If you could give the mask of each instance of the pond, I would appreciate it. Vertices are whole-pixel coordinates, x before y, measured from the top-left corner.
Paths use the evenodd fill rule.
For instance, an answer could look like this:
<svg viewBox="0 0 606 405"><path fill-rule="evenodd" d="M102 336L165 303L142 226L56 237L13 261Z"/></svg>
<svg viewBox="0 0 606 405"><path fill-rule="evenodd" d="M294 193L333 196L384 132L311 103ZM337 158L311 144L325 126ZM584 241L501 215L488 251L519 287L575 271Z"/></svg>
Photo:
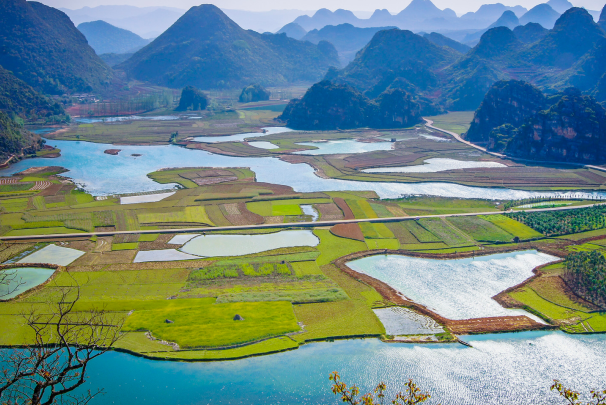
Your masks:
<svg viewBox="0 0 606 405"><path fill-rule="evenodd" d="M157 146L133 146L119 145L123 152L116 156L105 154L110 145L76 141L65 141L49 140L48 144L60 148L62 152L60 158L52 159L35 158L23 160L5 169L0 170L0 176L8 176L32 167L52 166L63 166L70 171L61 175L72 179L90 193L97 196L165 190L177 185L155 183L146 174L164 168L191 167L248 167L256 173L257 181L290 186L299 192L338 191L374 191L382 198L396 198L407 195L425 195L462 198L477 198L497 200L523 199L541 196L566 196L573 195L579 198L590 198L598 195L606 198L606 192L541 192L517 190L502 188L468 187L456 184L431 182L425 183L409 183L367 182L320 178L315 173L313 168L306 164L291 164L275 158L242 158L218 155L203 151L188 149L173 145ZM142 155L134 158L132 154Z"/></svg>
<svg viewBox="0 0 606 405"><path fill-rule="evenodd" d="M192 141L203 143L209 143L232 142L239 142L243 141L248 138L260 137L270 135L291 132L295 131L286 127L267 127L261 129L265 131L264 133L260 132L245 133L233 135L219 136L206 136L194 137Z"/></svg>
<svg viewBox="0 0 606 405"><path fill-rule="evenodd" d="M191 405L198 404L241 405L274 404L289 405L325 405L342 403L331 393L328 375L337 370L345 382L358 384L364 394L381 381L387 382L391 396L395 390L402 390L409 377L432 395L431 404L499 405L508 404L530 405L561 402L549 388L555 378L581 392L606 388L606 335L574 336L557 331L464 337L474 348L453 344L420 345L383 343L375 339L312 343L290 352L229 362L205 363L185 363L152 361L121 353L108 353L90 363L88 380L81 390L103 387L106 394L94 399L93 404L110 404Z"/></svg>
<svg viewBox="0 0 606 405"><path fill-rule="evenodd" d="M62 247L52 244L51 244L35 252L18 261L18 263L30 263L51 264L63 266L67 266L86 253L85 252L74 249Z"/></svg>
<svg viewBox="0 0 606 405"><path fill-rule="evenodd" d="M354 140L335 140L337 141L317 142L307 142L297 143L296 145L317 147L317 149L295 152L296 154L313 155L342 154L361 153L383 150L391 150L393 147L393 143L389 142L361 142Z"/></svg>
<svg viewBox="0 0 606 405"><path fill-rule="evenodd" d="M385 328L387 334L395 336L402 335L415 335L443 333L444 329L432 319L426 316L417 313L407 308L399 307L390 307L388 308L382 308L373 310Z"/></svg>
<svg viewBox="0 0 606 405"><path fill-rule="evenodd" d="M157 262L165 262L176 261L193 260L198 259L201 257L187 254L179 251L175 249L164 249L162 250L138 251L134 259L134 263Z"/></svg>
<svg viewBox="0 0 606 405"><path fill-rule="evenodd" d="M300 230L302 231L284 231L268 234L244 235L211 235L199 236L186 243L181 249L184 253L205 257L215 257L238 256L257 253L281 248L307 246L317 246L320 240L310 231Z"/></svg>
<svg viewBox="0 0 606 405"><path fill-rule="evenodd" d="M247 143L249 144L249 145L257 148L264 149L268 150L277 149L280 147L270 142L264 141L252 141Z"/></svg>
<svg viewBox="0 0 606 405"><path fill-rule="evenodd" d="M372 256L349 262L348 266L354 270L384 282L401 292L405 296L447 318L455 320L474 318L529 314L519 310L506 309L491 298L504 290L516 285L531 277L535 267L558 260L559 258L532 250L492 255L466 259L448 260L438 260L415 258L398 255L388 255Z"/></svg>
<svg viewBox="0 0 606 405"><path fill-rule="evenodd" d="M429 173L460 169L483 168L492 168L507 167L506 165L496 162L466 161L461 161L453 159L442 158L425 159L424 164L398 167L388 167L365 169L361 171L368 173Z"/></svg>
<svg viewBox="0 0 606 405"><path fill-rule="evenodd" d="M74 121L78 123L83 123L87 124L103 122L110 122L133 121L143 120L160 121L168 121L177 120L190 117L174 116L141 116L133 115L131 116L122 116L106 117L84 118L75 118Z"/></svg>
<svg viewBox="0 0 606 405"><path fill-rule="evenodd" d="M132 196L120 197L120 203L123 205L158 202L175 194L175 192L166 192L168 193L149 194Z"/></svg>
<svg viewBox="0 0 606 405"><path fill-rule="evenodd" d="M55 270L46 268L24 267L23 268L7 269L9 270L0 271L0 276L6 282L0 285L0 300L7 300L15 297L47 281L53 274Z"/></svg>

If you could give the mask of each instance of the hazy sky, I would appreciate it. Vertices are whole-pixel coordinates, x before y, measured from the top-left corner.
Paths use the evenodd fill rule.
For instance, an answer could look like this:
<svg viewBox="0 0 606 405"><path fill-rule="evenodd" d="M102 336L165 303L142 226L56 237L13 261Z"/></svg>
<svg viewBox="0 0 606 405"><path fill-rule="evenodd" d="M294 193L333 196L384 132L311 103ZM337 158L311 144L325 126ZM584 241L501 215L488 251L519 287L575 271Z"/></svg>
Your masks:
<svg viewBox="0 0 606 405"><path fill-rule="evenodd" d="M332 10L339 8L364 11L380 8L386 8L393 13L398 12L405 8L412 0L376 0L372 1L364 0L216 0L212 1L196 0L38 0L43 3L55 7L65 7L73 9L81 8L85 6L112 5L157 6L168 6L186 9L192 6L210 2L222 8L258 11L264 11L274 9L290 9L313 10L321 8L328 8ZM500 2L507 5L522 5L528 8L540 3L546 2L548 0L462 0L458 1L446 0L433 0L435 4L440 8L452 8L458 13L477 10L481 4ZM605 0L570 0L574 5L600 11L604 5Z"/></svg>

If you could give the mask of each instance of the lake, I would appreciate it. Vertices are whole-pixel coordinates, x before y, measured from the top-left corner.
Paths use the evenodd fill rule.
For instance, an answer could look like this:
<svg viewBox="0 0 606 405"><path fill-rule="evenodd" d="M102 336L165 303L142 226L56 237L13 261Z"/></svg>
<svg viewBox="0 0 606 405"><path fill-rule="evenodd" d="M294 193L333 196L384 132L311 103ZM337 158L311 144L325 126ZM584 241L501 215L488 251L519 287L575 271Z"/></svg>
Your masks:
<svg viewBox="0 0 606 405"><path fill-rule="evenodd" d="M7 284L0 284L0 299L7 300L15 297L26 291L39 285L47 281L53 274L55 270L46 268L24 267L22 268L9 269L0 272L7 275Z"/></svg>
<svg viewBox="0 0 606 405"><path fill-rule="evenodd" d="M77 141L66 141L48 140L49 145L56 146L62 150L62 156L55 159L36 158L23 160L5 169L0 170L0 176L8 176L32 167L38 167L51 165L64 167L70 171L63 174L95 196L166 190L173 185L167 184L157 184L146 175L161 168L182 167L249 167L255 172L258 181L290 186L299 192L338 191L374 191L382 198L396 198L408 195L426 195L461 198L479 198L497 200L522 199L540 196L560 196L573 195L585 198L596 196L606 197L606 192L538 192L497 188L472 187L448 183L407 183L368 182L325 179L316 176L312 167L306 164L291 164L275 158L242 158L218 155L203 151L188 149L173 145L157 146L120 146L123 152L116 156L103 153L111 145ZM141 154L137 158L131 154Z"/></svg>
<svg viewBox="0 0 606 405"><path fill-rule="evenodd" d="M538 266L559 260L559 258L532 250L518 252L497 254L466 259L448 260L438 260L415 258L399 255L384 255L372 256L349 262L348 266L355 271L365 274L388 284L410 299L431 309L440 315L455 320L474 318L529 314L524 311L504 308L491 298L504 290L516 285L533 276L532 270Z"/></svg>
<svg viewBox="0 0 606 405"><path fill-rule="evenodd" d="M525 333L463 337L475 347L470 348L457 344L416 345L383 343L375 339L338 341L308 344L294 351L235 361L211 363L187 363L152 361L121 353L107 353L89 365L89 380L83 388L105 387L106 394L95 399L92 404L124 404L177 405L210 404L250 405L274 403L284 405L324 405L341 403L330 391L329 373L339 371L344 381L360 385L363 393L370 391L380 380L389 383L390 392L403 389L403 384L410 378L434 395L432 403L486 405L563 403L548 389L555 378L578 390L586 392L591 389L606 388L606 335L578 336L555 332L523 332Z"/></svg>
<svg viewBox="0 0 606 405"><path fill-rule="evenodd" d="M252 133L245 133L233 135L219 136L206 136L194 137L192 141L203 143L209 143L232 142L241 142L248 138L261 137L275 134L291 132L295 130L285 127L267 127L261 129L266 132Z"/></svg>
<svg viewBox="0 0 606 405"><path fill-rule="evenodd" d="M359 142L355 140L334 140L336 141L318 142L307 142L297 143L297 145L317 147L317 149L295 152L296 154L313 155L342 154L361 153L384 150L392 150L394 144L390 142Z"/></svg>

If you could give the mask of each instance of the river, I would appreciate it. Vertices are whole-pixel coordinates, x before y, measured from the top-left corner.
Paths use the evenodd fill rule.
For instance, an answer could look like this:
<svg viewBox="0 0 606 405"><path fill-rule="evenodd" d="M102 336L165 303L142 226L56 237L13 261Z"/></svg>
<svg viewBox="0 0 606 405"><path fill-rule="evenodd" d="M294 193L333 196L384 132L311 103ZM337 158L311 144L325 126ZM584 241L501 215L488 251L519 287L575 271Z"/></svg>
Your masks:
<svg viewBox="0 0 606 405"><path fill-rule="evenodd" d="M312 167L306 164L291 164L272 157L256 158L246 158L225 156L198 150L194 150L172 145L160 146L119 146L78 141L65 141L49 140L48 144L62 149L61 157L54 159L37 158L33 159L26 159L0 171L0 176L8 176L32 167L51 166L62 166L70 171L63 175L71 178L89 192L96 196L164 190L171 185L159 184L147 177L148 173L164 168L179 167L249 167L256 173L257 181L291 186L299 192L374 190L381 198L396 198L408 195L426 195L463 198L477 198L497 200L520 199L538 196L567 195L563 192L536 192L498 188L471 187L449 183L396 183L349 181L334 179L326 179L316 176ZM606 197L606 192L571 193L586 198L594 196ZM103 153L106 149L120 148L121 152L116 156Z"/></svg>

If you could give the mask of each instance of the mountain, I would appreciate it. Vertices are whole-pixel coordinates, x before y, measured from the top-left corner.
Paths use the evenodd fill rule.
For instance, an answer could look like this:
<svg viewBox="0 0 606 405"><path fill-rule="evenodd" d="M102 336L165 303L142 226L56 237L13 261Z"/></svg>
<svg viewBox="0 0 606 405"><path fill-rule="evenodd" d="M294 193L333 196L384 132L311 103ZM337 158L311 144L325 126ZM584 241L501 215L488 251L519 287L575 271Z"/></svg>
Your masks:
<svg viewBox="0 0 606 405"><path fill-rule="evenodd" d="M0 66L0 111L2 111L10 116L17 116L26 120L30 119L35 120L52 117L63 121L67 119L62 105L39 93L26 83L16 77L10 72Z"/></svg>
<svg viewBox="0 0 606 405"><path fill-rule="evenodd" d="M103 21L98 21L88 22L80 24L77 28L84 34L89 44L95 51L99 55L109 53L114 53L118 54L127 53L133 53L146 45L150 42L131 32L114 26Z"/></svg>
<svg viewBox="0 0 606 405"><path fill-rule="evenodd" d="M523 26L521 25L516 27L513 31L518 40L526 44L533 43L543 38L549 31L537 23L529 23Z"/></svg>
<svg viewBox="0 0 606 405"><path fill-rule="evenodd" d="M500 81L494 84L487 93L475 114L469 130L463 135L464 139L480 144L486 144L490 142L489 149L494 150L503 150L505 145L499 147L500 141L491 136L492 131L496 128L507 124L517 127L521 126L527 119L546 107L546 98L539 89L523 81L510 80L512 81Z"/></svg>
<svg viewBox="0 0 606 405"><path fill-rule="evenodd" d="M351 11L339 9L334 12L324 8L317 11L312 17L305 15L296 18L293 22L299 25L308 31L316 29L320 29L326 26L330 25L334 26L347 23L354 25L359 26L359 20Z"/></svg>
<svg viewBox="0 0 606 405"><path fill-rule="evenodd" d="M468 58L478 57L480 58L493 60L493 61L512 54L520 50L523 47L521 43L514 34L513 31L506 27L497 27L488 30L487 32L483 34L479 42L468 54Z"/></svg>
<svg viewBox="0 0 606 405"><path fill-rule="evenodd" d="M134 53L123 53L119 54L113 53L105 53L105 54L98 55L107 65L113 68L115 66L120 64L124 62L134 55Z"/></svg>
<svg viewBox="0 0 606 405"><path fill-rule="evenodd" d="M576 7L568 10L558 19L553 29L542 39L533 45L521 55L522 59L529 61L545 66L553 66L561 68L569 68L585 54L593 48L606 37L606 33L600 29L593 19L585 9Z"/></svg>
<svg viewBox="0 0 606 405"><path fill-rule="evenodd" d="M436 45L449 48L454 50L463 54L467 53L471 48L468 46L460 43L439 33L431 32L433 33L425 34L422 36L427 39Z"/></svg>
<svg viewBox="0 0 606 405"><path fill-rule="evenodd" d="M486 27L495 21L506 11L511 11L515 13L518 18L525 14L528 10L521 6L509 7L497 2L496 4L484 4L475 12L470 12L462 15L460 19L466 23L471 25L467 27L477 27L484 28Z"/></svg>
<svg viewBox="0 0 606 405"><path fill-rule="evenodd" d="M437 7L429 0L412 0L412 2L396 16L401 21L420 20L418 19L424 20L444 18L447 19L452 18L456 18L456 13L450 9L446 9L442 10Z"/></svg>
<svg viewBox="0 0 606 405"><path fill-rule="evenodd" d="M103 6L90 7L86 6L79 9L74 9L60 8L59 10L67 14L76 26L82 23L101 20L106 21L116 19L118 18L123 19L136 17L140 17L155 11L161 10L167 13L179 13L180 15L184 14L185 10L168 7L140 7L124 5L101 5Z"/></svg>
<svg viewBox="0 0 606 405"><path fill-rule="evenodd" d="M605 5L601 12L598 24L605 32L606 30L606 5Z"/></svg>
<svg viewBox="0 0 606 405"><path fill-rule="evenodd" d="M432 71L450 64L458 57L458 53L450 49L437 46L427 39L406 30L392 29L377 32L372 39L358 54L354 60L344 69L338 73L336 80L353 86L362 91L368 91L370 97L378 95L386 89L398 78L410 85L408 91L414 91L415 88L423 90L436 84L438 79Z"/></svg>
<svg viewBox="0 0 606 405"><path fill-rule="evenodd" d="M393 27L358 28L350 24L343 24L336 26L327 26L319 30L313 30L307 33L301 40L306 41L316 44L323 40L332 43L338 51L341 63L344 66L354 59L357 52L366 46L377 32L382 30L396 28Z"/></svg>
<svg viewBox="0 0 606 405"><path fill-rule="evenodd" d="M502 27L506 27L512 30L520 24L518 18L513 11L507 10L503 14L496 22L489 26L489 28Z"/></svg>
<svg viewBox="0 0 606 405"><path fill-rule="evenodd" d="M0 12L0 65L16 74L20 78L37 90L53 94L59 94L65 92L87 92L101 89L112 80L112 71L96 54L88 44L83 34L79 32L68 17L60 11L36 2L27 2L23 0L4 0Z"/></svg>
<svg viewBox="0 0 606 405"><path fill-rule="evenodd" d="M113 18L103 19L107 22L117 27L128 30L146 39L154 38L160 35L175 23L184 14L182 10L176 11L159 8L155 10L142 15L125 18Z"/></svg>
<svg viewBox="0 0 606 405"><path fill-rule="evenodd" d="M601 164L606 162L606 110L592 96L583 96L579 90L574 88L565 90L558 102L553 105L547 110L542 111L527 120L525 124L518 128L513 137L507 145L506 152L510 155L533 160Z"/></svg>
<svg viewBox="0 0 606 405"><path fill-rule="evenodd" d="M530 22L534 22L539 24L546 28L550 29L553 28L555 23L560 16L561 15L547 4L539 4L520 17L519 21L521 25L525 25Z"/></svg>
<svg viewBox="0 0 606 405"><path fill-rule="evenodd" d="M326 130L359 128L364 127L387 128L403 128L415 125L422 121L419 107L404 90L389 90L379 96L376 100L372 101L351 86L333 83L329 81L323 81L311 87L301 99L292 100L278 119L287 123L290 128L304 130Z"/></svg>
<svg viewBox="0 0 606 405"><path fill-rule="evenodd" d="M263 11L254 11L230 9L223 8L222 11L231 19L244 29L251 29L260 33L267 32L275 32L301 15L312 15L315 11L291 9Z"/></svg>
<svg viewBox="0 0 606 405"><path fill-rule="evenodd" d="M547 3L552 9L561 14L562 14L569 9L575 6L567 0L549 0Z"/></svg>
<svg viewBox="0 0 606 405"><path fill-rule="evenodd" d="M16 122L12 120L10 116L4 112L0 110L0 162L3 163L12 155L32 154L41 149L43 145L43 142L40 136L32 133L20 127Z"/></svg>
<svg viewBox="0 0 606 405"><path fill-rule="evenodd" d="M307 34L307 31L304 29L298 24L293 22L286 25L279 30L276 34L280 34L285 33L288 37L300 40Z"/></svg>
<svg viewBox="0 0 606 405"><path fill-rule="evenodd" d="M282 85L290 83L318 81L330 67L339 65L337 52L332 44L322 41L317 45L289 38L284 34L259 34L251 30L245 31L226 16L220 9L213 5L201 5L191 9L163 34L128 60L116 67L125 70L130 77L172 87L191 85L204 89L241 87L253 83L264 85Z"/></svg>

